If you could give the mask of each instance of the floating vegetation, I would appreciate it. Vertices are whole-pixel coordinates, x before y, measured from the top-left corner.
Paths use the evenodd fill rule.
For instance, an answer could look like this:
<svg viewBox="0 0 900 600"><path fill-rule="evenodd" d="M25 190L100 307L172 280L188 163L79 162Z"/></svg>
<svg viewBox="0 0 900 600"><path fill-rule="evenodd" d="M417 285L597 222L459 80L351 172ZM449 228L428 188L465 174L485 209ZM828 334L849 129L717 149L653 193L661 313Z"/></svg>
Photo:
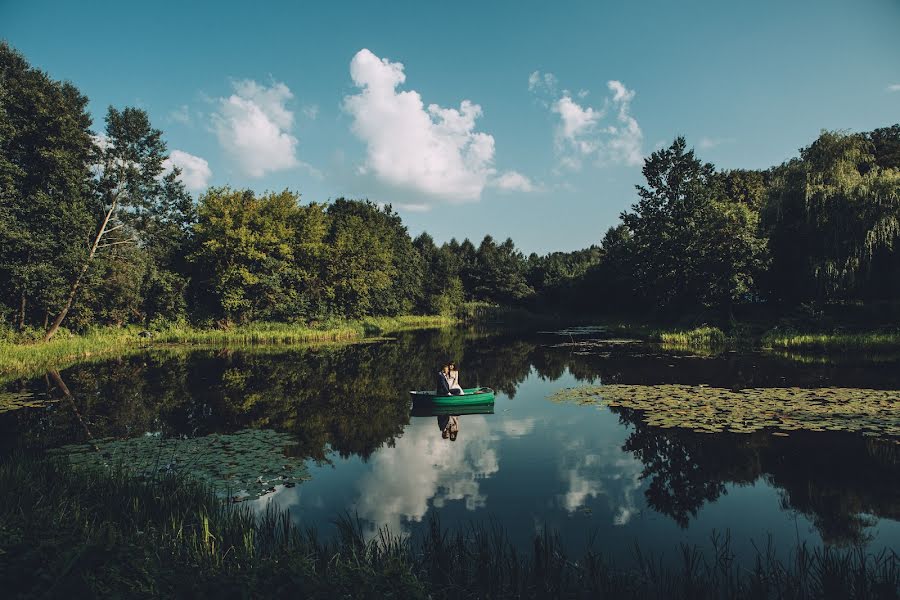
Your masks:
<svg viewBox="0 0 900 600"><path fill-rule="evenodd" d="M557 330L549 331L539 331L540 334L545 334L565 336L588 335L604 333L608 332L609 328L604 325L588 325L586 326L575 326Z"/></svg>
<svg viewBox="0 0 900 600"><path fill-rule="evenodd" d="M821 431L847 431L875 437L900 438L900 391L850 388L749 388L736 391L699 385L666 384L662 385L622 385L584 386L560 390L550 397L553 401L592 405L622 407L642 411L644 420L648 425L664 428L684 428L703 433L750 433L764 429L784 433L798 430Z"/></svg>
<svg viewBox="0 0 900 600"><path fill-rule="evenodd" d="M678 347L685 347L689 348L698 347L722 346L726 343L727 339L723 331L717 327L702 326L701 327L683 331L664 331L654 332L651 337L667 345Z"/></svg>
<svg viewBox="0 0 900 600"><path fill-rule="evenodd" d="M309 478L308 472L300 459L285 456L284 447L297 444L289 435L263 429L249 429L230 434L215 434L194 438L165 438L155 433L127 439L101 438L90 443L64 446L50 452L66 456L72 465L81 466L120 468L142 479L156 479L160 474L184 476L208 485L221 495L229 495L234 502L261 496L274 491L277 484L290 487Z"/></svg>
<svg viewBox="0 0 900 600"><path fill-rule="evenodd" d="M36 395L30 392L0 392L0 414L11 411L26 408L35 408L44 407L50 401L56 401L45 396Z"/></svg>

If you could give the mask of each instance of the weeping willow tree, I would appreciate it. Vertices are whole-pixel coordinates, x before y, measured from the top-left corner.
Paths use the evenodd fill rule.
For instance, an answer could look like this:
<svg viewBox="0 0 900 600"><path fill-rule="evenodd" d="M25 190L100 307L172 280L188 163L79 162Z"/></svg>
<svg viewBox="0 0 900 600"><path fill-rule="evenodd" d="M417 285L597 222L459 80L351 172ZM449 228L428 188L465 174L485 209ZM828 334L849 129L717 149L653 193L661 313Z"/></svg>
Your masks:
<svg viewBox="0 0 900 600"><path fill-rule="evenodd" d="M772 292L783 300L819 300L826 301L878 296L882 299L891 299L900 269L900 250L896 245L900 239L900 169L882 167L877 164L872 143L863 136L826 131L810 146L801 150L801 157L772 170L768 203L764 211L764 218L770 231L770 248L773 257Z"/></svg>

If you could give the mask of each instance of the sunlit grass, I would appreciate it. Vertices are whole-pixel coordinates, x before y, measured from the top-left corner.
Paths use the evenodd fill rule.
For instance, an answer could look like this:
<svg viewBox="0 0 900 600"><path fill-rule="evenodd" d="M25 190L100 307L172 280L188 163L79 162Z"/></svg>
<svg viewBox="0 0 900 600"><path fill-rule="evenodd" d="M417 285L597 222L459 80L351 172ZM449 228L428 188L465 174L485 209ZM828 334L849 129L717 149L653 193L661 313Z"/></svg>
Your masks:
<svg viewBox="0 0 900 600"><path fill-rule="evenodd" d="M412 538L382 530L373 537L364 535L362 525L350 518L337 518L335 535L322 535L314 529L299 530L288 513L271 508L259 517L242 505L224 504L210 491L191 481L167 477L142 482L113 471L72 469L63 463L19 454L0 460L0 581L6 594L33 597L121 597L128 596L175 597L225 596L229 597L408 598L772 598L895 598L900 584L900 559L894 551L871 556L862 550L842 551L795 546L786 559L779 559L771 544L746 562L736 561L728 535L712 536L709 549L681 546L668 566L635 548L635 566L624 571L590 548L579 557L569 557L559 536L545 532L534 536L530 549L517 549L499 526L474 525L464 530L447 531L435 520L423 535Z"/></svg>
<svg viewBox="0 0 900 600"><path fill-rule="evenodd" d="M690 348L699 347L703 348L710 347L721 346L725 344L727 340L725 333L717 327L713 327L705 326L687 330L665 331L656 331L651 334L651 338L666 345L678 347Z"/></svg>
<svg viewBox="0 0 900 600"><path fill-rule="evenodd" d="M454 317L408 315L396 317L370 317L355 321L330 321L313 326L298 324L272 323L258 323L224 329L202 329L175 325L150 331L150 337L140 337L141 328L133 327L95 329L79 336L63 332L49 342L32 341L17 343L6 341L0 343L0 375L26 374L50 368L60 368L75 361L102 355L119 355L164 344L230 346L276 344L286 345L357 340L368 337L406 330L441 327L454 325L459 321Z"/></svg>
<svg viewBox="0 0 900 600"><path fill-rule="evenodd" d="M802 333L776 330L768 332L763 336L761 342L764 347L785 349L804 350L838 351L843 350L883 350L900 349L900 333L894 332L842 333Z"/></svg>

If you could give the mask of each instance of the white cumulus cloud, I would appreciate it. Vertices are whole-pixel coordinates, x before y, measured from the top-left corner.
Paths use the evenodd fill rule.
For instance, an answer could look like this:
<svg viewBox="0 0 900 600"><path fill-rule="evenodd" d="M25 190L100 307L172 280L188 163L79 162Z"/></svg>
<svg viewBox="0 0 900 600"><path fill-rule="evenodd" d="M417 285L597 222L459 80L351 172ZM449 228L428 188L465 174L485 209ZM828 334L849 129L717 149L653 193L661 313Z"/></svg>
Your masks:
<svg viewBox="0 0 900 600"><path fill-rule="evenodd" d="M616 79L608 81L607 86L610 94L600 107L587 106L583 101L588 95L587 90L581 90L574 99L569 91L563 90L557 97L556 90L556 79L552 74L535 72L529 77L529 89L536 94L554 96L549 104L550 110L559 117L555 135L555 142L561 167L574 170L580 169L584 161L588 160L601 165L617 164L640 165L643 160L642 146L643 134L639 124L630 111L635 92Z"/></svg>
<svg viewBox="0 0 900 600"><path fill-rule="evenodd" d="M477 200L496 172L493 166L495 148L493 136L475 130L476 120L483 114L480 105L464 99L458 108L444 108L434 104L426 105L416 90L400 91L396 89L406 81L403 64L380 58L367 49L362 49L352 58L349 73L360 92L344 98L344 108L353 118L352 131L367 145L367 158L360 172L370 173L380 180L392 185L455 201Z"/></svg>
<svg viewBox="0 0 900 600"><path fill-rule="evenodd" d="M254 177L260 177L269 172L292 168L301 164L296 155L297 139L291 132L295 115L286 105L294 96L284 83L273 82L269 87L250 80L233 82L234 93L226 98L219 98L217 111L212 115L212 125L221 146L238 164L245 173Z"/></svg>
<svg viewBox="0 0 900 600"><path fill-rule="evenodd" d="M187 189L193 191L199 191L208 187L212 172L207 161L202 158L180 150L173 150L163 164L164 171L169 172L175 167L181 170L179 178L184 184Z"/></svg>
<svg viewBox="0 0 900 600"><path fill-rule="evenodd" d="M887 86L887 91L892 92L900 92L900 83L896 83L898 84L892 84Z"/></svg>

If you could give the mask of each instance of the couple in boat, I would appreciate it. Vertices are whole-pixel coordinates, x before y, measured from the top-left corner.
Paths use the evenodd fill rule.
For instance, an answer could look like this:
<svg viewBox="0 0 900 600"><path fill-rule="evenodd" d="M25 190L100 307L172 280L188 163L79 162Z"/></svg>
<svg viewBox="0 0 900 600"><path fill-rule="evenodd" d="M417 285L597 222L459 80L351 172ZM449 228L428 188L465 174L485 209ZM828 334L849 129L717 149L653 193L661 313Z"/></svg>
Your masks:
<svg viewBox="0 0 900 600"><path fill-rule="evenodd" d="M459 382L459 372L454 361L449 361L442 366L437 376L438 382L437 393L442 393L446 395L463 395L464 391Z"/></svg>

